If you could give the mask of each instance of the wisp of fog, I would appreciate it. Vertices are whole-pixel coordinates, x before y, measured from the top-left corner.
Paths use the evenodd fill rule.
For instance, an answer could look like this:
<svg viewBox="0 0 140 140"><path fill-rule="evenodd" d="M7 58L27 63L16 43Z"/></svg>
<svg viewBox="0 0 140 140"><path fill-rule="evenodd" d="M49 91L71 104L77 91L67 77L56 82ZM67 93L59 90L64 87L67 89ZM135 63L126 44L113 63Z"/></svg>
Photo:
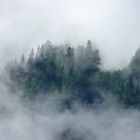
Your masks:
<svg viewBox="0 0 140 140"><path fill-rule="evenodd" d="M75 103L71 109L62 109L62 98L55 96L47 96L37 97L37 100L33 101L25 100L19 96L22 94L18 92L14 95L8 92L6 87L1 83L0 98L0 139L3 140L63 140L113 140L125 140L123 139L132 140L139 140L140 134L139 135L140 127L139 123L140 119L140 111L133 109L124 109L116 104L113 105L111 101L107 101L103 104L92 108Z"/></svg>

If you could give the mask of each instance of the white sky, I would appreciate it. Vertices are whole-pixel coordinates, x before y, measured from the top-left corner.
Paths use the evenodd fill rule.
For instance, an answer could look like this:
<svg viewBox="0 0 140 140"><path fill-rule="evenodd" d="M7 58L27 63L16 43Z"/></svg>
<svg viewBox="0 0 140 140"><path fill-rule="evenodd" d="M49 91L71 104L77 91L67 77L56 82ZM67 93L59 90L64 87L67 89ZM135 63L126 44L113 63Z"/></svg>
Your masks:
<svg viewBox="0 0 140 140"><path fill-rule="evenodd" d="M85 43L89 39L96 43L101 52L105 66L111 68L116 68L125 66L129 61L140 44L140 0L0 0L0 58L1 62L5 63L8 59L14 58L17 54L21 55L22 52L27 52L29 49L45 42L49 39L56 43L70 42L74 44Z"/></svg>

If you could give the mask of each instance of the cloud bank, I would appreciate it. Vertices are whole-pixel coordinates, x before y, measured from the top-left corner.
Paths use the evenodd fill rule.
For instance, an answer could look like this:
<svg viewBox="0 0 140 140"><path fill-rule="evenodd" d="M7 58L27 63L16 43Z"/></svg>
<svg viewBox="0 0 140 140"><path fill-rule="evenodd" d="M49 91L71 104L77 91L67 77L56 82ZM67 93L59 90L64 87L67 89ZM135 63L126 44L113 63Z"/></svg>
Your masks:
<svg viewBox="0 0 140 140"><path fill-rule="evenodd" d="M31 102L24 100L18 96L20 93L17 95L13 95L7 91L5 87L1 85L0 98L0 139L5 140L13 139L16 140L59 140L107 140L105 139L112 140L125 140L123 139L132 140L138 140L140 136L139 132L140 128L139 122L140 112L136 110L124 109L110 102L106 102L105 104L98 106L90 108L79 104L74 104L72 108L63 110L62 107L62 98L57 96L49 97L48 96L44 97L39 97L35 102Z"/></svg>

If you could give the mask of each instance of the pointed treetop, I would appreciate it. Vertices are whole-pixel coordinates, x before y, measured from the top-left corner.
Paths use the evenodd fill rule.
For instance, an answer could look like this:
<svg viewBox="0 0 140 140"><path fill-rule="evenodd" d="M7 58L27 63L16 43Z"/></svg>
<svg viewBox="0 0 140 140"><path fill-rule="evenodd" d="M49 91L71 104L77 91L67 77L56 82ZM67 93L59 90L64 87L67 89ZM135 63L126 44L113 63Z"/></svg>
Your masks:
<svg viewBox="0 0 140 140"><path fill-rule="evenodd" d="M52 47L52 42L50 40L47 40L46 44L45 42L45 45L50 47L51 45Z"/></svg>
<svg viewBox="0 0 140 140"><path fill-rule="evenodd" d="M92 48L92 44L90 40L88 40L87 44L87 48Z"/></svg>
<svg viewBox="0 0 140 140"><path fill-rule="evenodd" d="M24 53L21 58L21 59L20 63L23 64L25 63L25 60Z"/></svg>
<svg viewBox="0 0 140 140"><path fill-rule="evenodd" d="M34 56L34 50L33 47L30 53L29 58L31 58L31 60Z"/></svg>
<svg viewBox="0 0 140 140"><path fill-rule="evenodd" d="M37 51L39 54L40 50L40 45L38 45Z"/></svg>
<svg viewBox="0 0 140 140"><path fill-rule="evenodd" d="M70 45L67 49L67 53L66 56L73 56L74 55L74 51L72 47L71 49Z"/></svg>

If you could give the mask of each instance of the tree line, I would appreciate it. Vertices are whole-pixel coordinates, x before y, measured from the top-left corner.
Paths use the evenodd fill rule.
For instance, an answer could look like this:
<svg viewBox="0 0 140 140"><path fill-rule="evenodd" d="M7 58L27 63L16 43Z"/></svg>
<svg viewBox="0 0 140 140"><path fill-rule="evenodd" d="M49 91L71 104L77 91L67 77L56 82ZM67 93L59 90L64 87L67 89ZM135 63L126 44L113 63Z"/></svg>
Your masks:
<svg viewBox="0 0 140 140"><path fill-rule="evenodd" d="M138 49L127 67L121 70L108 71L102 70L102 63L99 51L89 40L86 45L83 45L75 47L69 44L61 45L55 45L50 41L48 41L42 45L38 47L36 52L32 49L28 58L26 58L23 54L20 61L9 62L6 67L10 81L8 83L9 89L13 92L18 89L22 90L26 96L35 96L39 94L52 94L57 91L60 94L66 94L77 100L81 101L87 104L91 104L95 102L103 102L103 95L110 93L116 96L119 101L127 106L140 107L140 49Z"/></svg>

